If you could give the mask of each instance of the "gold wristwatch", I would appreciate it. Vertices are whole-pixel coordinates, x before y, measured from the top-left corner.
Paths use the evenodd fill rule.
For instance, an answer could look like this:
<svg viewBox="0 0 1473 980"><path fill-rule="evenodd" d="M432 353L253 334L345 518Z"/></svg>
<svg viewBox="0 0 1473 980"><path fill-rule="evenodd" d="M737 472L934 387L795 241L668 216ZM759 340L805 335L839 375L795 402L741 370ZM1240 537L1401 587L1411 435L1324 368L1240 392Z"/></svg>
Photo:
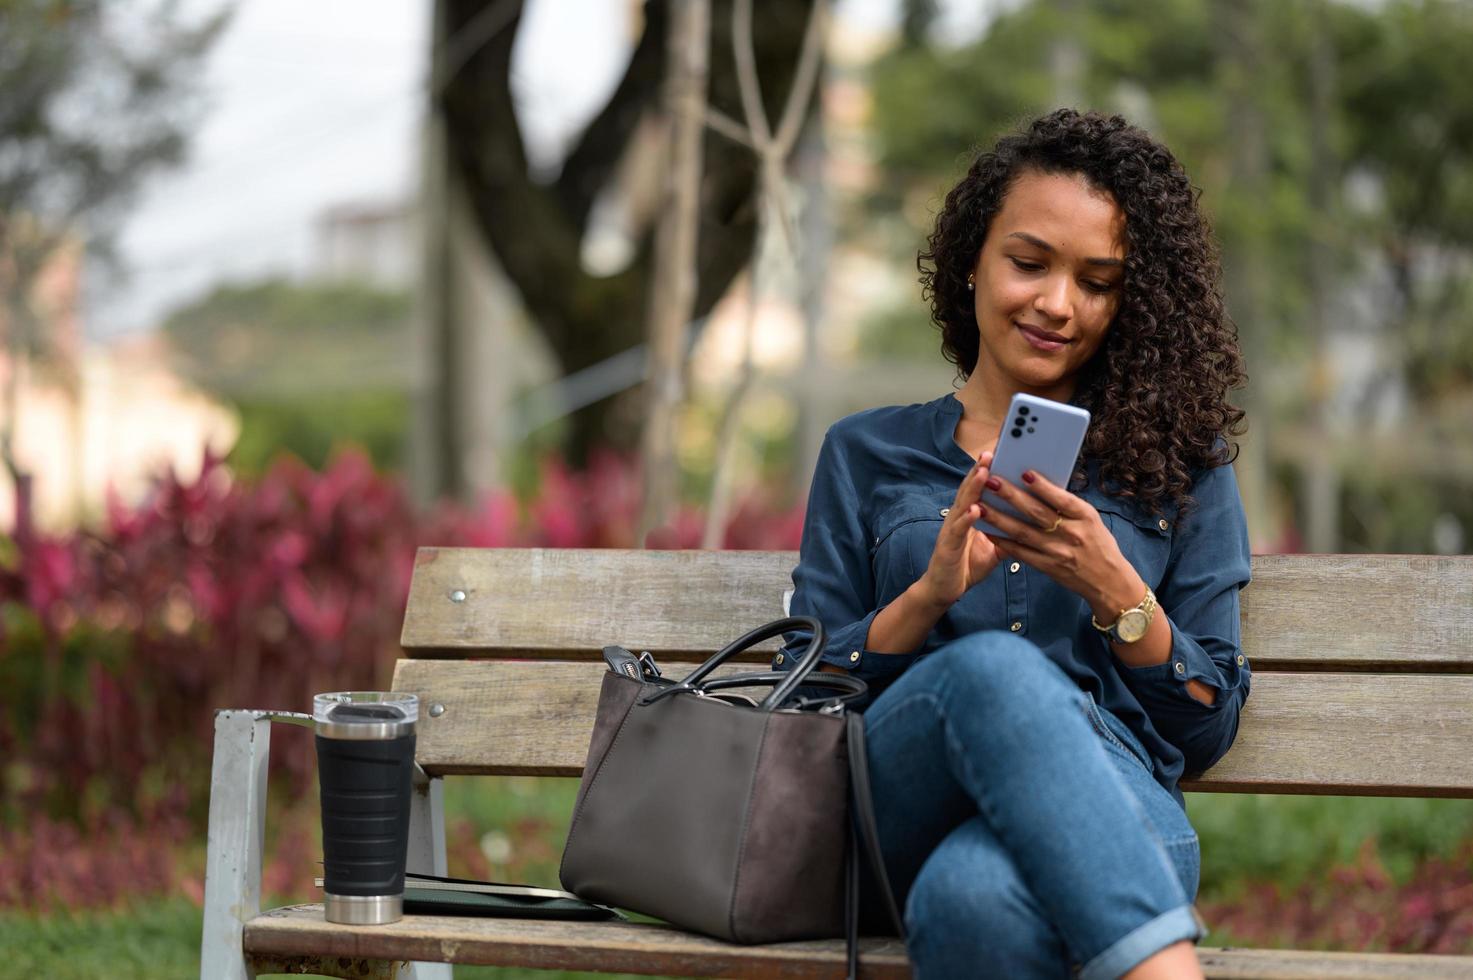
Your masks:
<svg viewBox="0 0 1473 980"><path fill-rule="evenodd" d="M1153 591L1147 585L1144 599L1135 607L1122 610L1116 621L1108 626L1102 625L1091 615L1091 622L1095 629L1107 634L1113 642L1125 644L1136 642L1145 636L1150 626L1157 608L1157 602Z"/></svg>

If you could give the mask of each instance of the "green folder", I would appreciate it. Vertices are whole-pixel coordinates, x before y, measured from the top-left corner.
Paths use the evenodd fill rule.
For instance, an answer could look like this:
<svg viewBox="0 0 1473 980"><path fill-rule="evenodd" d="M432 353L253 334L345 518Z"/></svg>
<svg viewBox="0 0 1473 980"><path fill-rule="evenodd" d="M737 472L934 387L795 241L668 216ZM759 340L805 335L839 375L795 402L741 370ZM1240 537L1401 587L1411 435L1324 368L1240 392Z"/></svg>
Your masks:
<svg viewBox="0 0 1473 980"><path fill-rule="evenodd" d="M416 888L406 883L403 905L406 914L482 916L566 920L606 920L624 917L615 910L576 899L531 899L523 897L473 892L439 891Z"/></svg>

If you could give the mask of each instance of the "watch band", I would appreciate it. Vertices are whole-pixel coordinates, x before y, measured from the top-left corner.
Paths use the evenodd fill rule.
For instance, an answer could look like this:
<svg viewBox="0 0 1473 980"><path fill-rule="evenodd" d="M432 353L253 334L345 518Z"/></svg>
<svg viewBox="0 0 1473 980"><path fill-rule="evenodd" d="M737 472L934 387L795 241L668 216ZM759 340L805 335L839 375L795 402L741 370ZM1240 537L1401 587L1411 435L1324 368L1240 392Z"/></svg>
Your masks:
<svg viewBox="0 0 1473 980"><path fill-rule="evenodd" d="M1136 642L1144 636L1144 632L1148 631L1157 607L1157 601L1153 591L1150 587L1146 586L1145 594L1140 603L1133 607L1122 609L1116 620L1108 625L1102 625L1091 614L1091 624L1097 630L1108 635L1113 642L1120 643ZM1126 640L1119 634L1119 625L1126 615L1133 612L1139 612L1145 615L1145 629L1141 637L1137 637L1133 640Z"/></svg>

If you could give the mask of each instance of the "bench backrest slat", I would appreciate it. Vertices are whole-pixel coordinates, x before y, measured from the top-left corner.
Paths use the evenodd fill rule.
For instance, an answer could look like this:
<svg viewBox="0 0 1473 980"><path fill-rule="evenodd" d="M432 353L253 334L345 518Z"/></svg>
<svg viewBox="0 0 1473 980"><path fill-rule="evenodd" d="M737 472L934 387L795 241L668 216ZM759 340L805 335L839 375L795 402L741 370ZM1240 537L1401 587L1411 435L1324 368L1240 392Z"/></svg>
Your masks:
<svg viewBox="0 0 1473 980"><path fill-rule="evenodd" d="M1271 673L1256 677L1232 751L1202 779L1184 789L1473 797L1473 676L1437 677L1406 675ZM436 718L422 711L416 755L422 767L435 774L497 773L577 776L584 763L605 667L591 663L401 660L393 684L445 708Z"/></svg>
<svg viewBox="0 0 1473 980"><path fill-rule="evenodd" d="M401 643L410 656L597 659L602 645L616 643L652 652L660 661L698 660L753 627L781 615L782 593L790 587L796 552L751 552L426 548L418 556ZM1243 594L1244 646L1256 670L1400 671L1473 673L1473 558L1428 556L1257 556L1253 565L1254 581ZM778 644L774 639L748 659L763 660Z"/></svg>

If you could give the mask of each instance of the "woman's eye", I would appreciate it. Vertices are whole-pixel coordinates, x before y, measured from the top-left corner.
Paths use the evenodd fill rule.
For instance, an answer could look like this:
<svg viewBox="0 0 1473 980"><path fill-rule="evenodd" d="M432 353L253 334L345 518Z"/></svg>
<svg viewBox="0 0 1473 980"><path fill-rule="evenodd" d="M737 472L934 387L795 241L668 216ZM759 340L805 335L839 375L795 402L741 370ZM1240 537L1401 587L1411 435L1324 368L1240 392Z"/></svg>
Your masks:
<svg viewBox="0 0 1473 980"><path fill-rule="evenodd" d="M1103 294L1111 292L1114 287L1112 283L1108 283L1096 281L1087 280L1083 282L1084 287L1091 292L1099 294Z"/></svg>
<svg viewBox="0 0 1473 980"><path fill-rule="evenodd" d="M1011 258L1012 263L1020 270L1026 272L1034 272L1041 271L1043 267L1041 264L1017 258Z"/></svg>

